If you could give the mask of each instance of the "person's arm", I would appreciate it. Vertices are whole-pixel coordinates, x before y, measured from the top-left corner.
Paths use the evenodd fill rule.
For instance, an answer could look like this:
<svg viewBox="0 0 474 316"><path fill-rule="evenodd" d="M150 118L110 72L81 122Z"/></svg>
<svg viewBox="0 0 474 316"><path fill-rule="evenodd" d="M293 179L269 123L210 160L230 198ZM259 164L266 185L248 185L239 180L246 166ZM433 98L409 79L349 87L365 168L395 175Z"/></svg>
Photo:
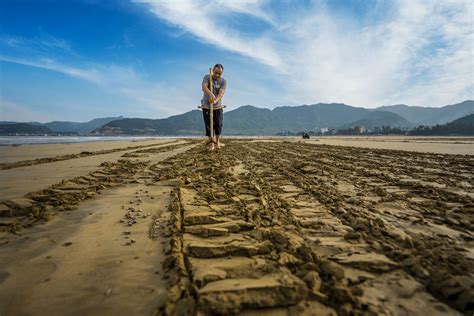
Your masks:
<svg viewBox="0 0 474 316"><path fill-rule="evenodd" d="M203 80L202 83L202 91L207 95L208 95L210 103L215 103L216 97L210 90L208 87L209 81L209 75L206 75Z"/></svg>
<svg viewBox="0 0 474 316"><path fill-rule="evenodd" d="M215 103L217 103L221 100L225 93L225 89L223 89L221 88L218 95L215 99Z"/></svg>
<svg viewBox="0 0 474 316"><path fill-rule="evenodd" d="M215 100L215 103L219 102L221 100L225 93L226 89L226 81L224 81L219 91L219 93Z"/></svg>

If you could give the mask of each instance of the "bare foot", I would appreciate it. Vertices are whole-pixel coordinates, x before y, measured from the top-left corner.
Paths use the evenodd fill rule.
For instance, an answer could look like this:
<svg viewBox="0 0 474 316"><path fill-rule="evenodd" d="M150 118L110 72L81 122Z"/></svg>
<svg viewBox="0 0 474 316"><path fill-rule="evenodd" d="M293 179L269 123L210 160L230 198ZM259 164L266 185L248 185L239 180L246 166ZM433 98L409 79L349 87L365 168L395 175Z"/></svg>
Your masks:
<svg viewBox="0 0 474 316"><path fill-rule="evenodd" d="M208 146L209 151L214 151L215 150L215 146L213 142L211 142Z"/></svg>
<svg viewBox="0 0 474 316"><path fill-rule="evenodd" d="M217 143L217 148L219 149L225 146L226 145L220 142Z"/></svg>

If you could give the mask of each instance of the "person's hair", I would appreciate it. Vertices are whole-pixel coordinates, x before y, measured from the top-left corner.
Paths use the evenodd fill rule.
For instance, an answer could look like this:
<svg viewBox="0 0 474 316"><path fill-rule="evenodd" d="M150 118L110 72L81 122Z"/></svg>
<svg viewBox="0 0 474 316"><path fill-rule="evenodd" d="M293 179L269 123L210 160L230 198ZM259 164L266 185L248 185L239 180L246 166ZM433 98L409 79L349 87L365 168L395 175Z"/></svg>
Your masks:
<svg viewBox="0 0 474 316"><path fill-rule="evenodd" d="M222 69L223 72L224 68L222 64L217 64L212 68L214 69L218 68Z"/></svg>

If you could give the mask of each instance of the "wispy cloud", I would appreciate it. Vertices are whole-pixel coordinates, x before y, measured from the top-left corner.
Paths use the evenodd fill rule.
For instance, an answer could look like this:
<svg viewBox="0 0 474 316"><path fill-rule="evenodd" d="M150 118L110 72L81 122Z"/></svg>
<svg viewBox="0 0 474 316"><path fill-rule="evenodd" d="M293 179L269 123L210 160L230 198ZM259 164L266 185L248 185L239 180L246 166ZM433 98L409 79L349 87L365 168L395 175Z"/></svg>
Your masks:
<svg viewBox="0 0 474 316"><path fill-rule="evenodd" d="M286 92L281 98L293 100L294 104L321 102L341 102L368 107L393 103L439 106L473 97L474 85L473 27L474 5L468 1L416 1L400 0L387 6L385 2L378 2L367 12L368 20L361 23L356 15L342 15L331 8L330 1L317 1L307 7L283 14L273 11L269 1L243 1L225 2L217 0L199 1L136 0L135 2L145 3L157 17L218 48L242 55L269 66L275 74L282 77L282 85ZM254 18L268 23L269 28L253 34L244 33L230 24L221 21L235 17L245 19Z"/></svg>
<svg viewBox="0 0 474 316"><path fill-rule="evenodd" d="M23 122L40 121L46 121L50 119L47 114L34 110L30 108L26 105L20 104L7 100L0 96L0 121L19 121Z"/></svg>
<svg viewBox="0 0 474 316"><path fill-rule="evenodd" d="M252 37L246 37L239 34L238 30L233 29L225 22L229 15L236 14L243 14L274 24L272 18L262 9L263 1L253 1L249 0L241 1L225 2L220 0L204 1L181 0L177 1L167 0L162 1L144 0L134 0L134 2L147 4L152 12L157 16L168 23L178 27L193 35L198 39L216 46L222 49L229 50L254 59L262 63L270 66L279 69L282 64L282 60L277 52L271 40L264 36Z"/></svg>
<svg viewBox="0 0 474 316"><path fill-rule="evenodd" d="M17 53L32 54L30 53L39 54L44 54L49 56L54 55L63 56L61 55L67 54L73 56L77 56L77 55L72 48L69 42L64 39L56 37L41 29L39 29L39 35L30 38L19 36L12 36L4 35L0 37L0 43L3 47L14 49Z"/></svg>
<svg viewBox="0 0 474 316"><path fill-rule="evenodd" d="M18 64L52 71L66 75L70 77L87 81L98 86L108 93L122 96L128 98L132 103L133 108L127 111L132 115L150 116L155 118L178 114L188 110L198 103L198 95L183 94L179 87L175 86L165 85L164 83L148 80L139 74L130 66L125 67L116 65L94 64L87 66L79 67L75 67L49 59L27 60L1 56L0 54L0 61ZM4 113L13 112L12 117L19 113L20 106L13 107L14 104L10 102L2 109ZM30 117L26 115L18 115L15 117Z"/></svg>
<svg viewBox="0 0 474 316"><path fill-rule="evenodd" d="M38 68L45 69L53 71L67 75L73 77L85 80L93 83L100 84L104 83L104 78L103 73L98 70L93 68L83 69L66 65L51 59L42 58L37 60L28 60L5 56L0 56L0 61L18 64Z"/></svg>

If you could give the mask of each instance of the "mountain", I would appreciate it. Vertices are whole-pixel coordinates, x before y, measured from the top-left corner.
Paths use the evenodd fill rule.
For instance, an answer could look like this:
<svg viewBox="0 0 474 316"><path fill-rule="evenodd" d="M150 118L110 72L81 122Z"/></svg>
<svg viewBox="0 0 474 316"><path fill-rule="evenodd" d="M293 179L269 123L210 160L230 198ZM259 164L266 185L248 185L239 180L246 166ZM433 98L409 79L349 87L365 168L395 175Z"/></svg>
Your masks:
<svg viewBox="0 0 474 316"><path fill-rule="evenodd" d="M27 123L7 123L5 124L0 124L0 135L6 136L19 135L41 135L39 136L48 135L53 135L57 133L48 128L44 126L40 126Z"/></svg>
<svg viewBox="0 0 474 316"><path fill-rule="evenodd" d="M375 109L395 113L403 117L409 121L418 125L429 125L444 124L465 116L474 113L474 100L467 100L457 104L449 105L439 108L413 106L409 106L401 104L399 105L383 106Z"/></svg>
<svg viewBox="0 0 474 316"><path fill-rule="evenodd" d="M152 119L128 118L112 121L97 129L92 132L93 134L108 135L186 135L201 134L204 128L203 121L202 112L198 110L194 110L180 115L172 116L165 119Z"/></svg>
<svg viewBox="0 0 474 316"><path fill-rule="evenodd" d="M347 125L353 122L366 119L376 126L411 126L407 120L394 113L379 111L375 112L364 108L358 108L343 104L319 104L292 107L278 107L272 110L259 108L247 105L224 114L224 130L227 135L272 135L284 131L296 132L304 130L312 130L325 127L336 128ZM116 120L106 124L100 128L96 129L93 133L103 135L203 135L204 127L201 111L195 110L183 114L170 117L166 119L159 119L155 120L139 118ZM380 125L376 122L383 117Z"/></svg>
<svg viewBox="0 0 474 316"><path fill-rule="evenodd" d="M362 119L354 121L339 128L341 129L354 128L352 127L362 126L368 129L373 129L376 127L388 126L393 127L407 128L411 128L415 126L415 124L410 122L406 119L399 115L391 112L383 111L372 111Z"/></svg>
<svg viewBox="0 0 474 316"><path fill-rule="evenodd" d="M59 121L55 121L47 123L41 124L47 127L53 131L58 132L74 132L83 134L91 132L96 129L114 120L124 119L122 115L118 117L114 117L100 118L94 119L88 122L78 123L79 122Z"/></svg>
<svg viewBox="0 0 474 316"><path fill-rule="evenodd" d="M429 135L452 136L474 136L474 114L471 114L453 121L449 123L443 125L429 126L420 126L410 132L411 135Z"/></svg>

